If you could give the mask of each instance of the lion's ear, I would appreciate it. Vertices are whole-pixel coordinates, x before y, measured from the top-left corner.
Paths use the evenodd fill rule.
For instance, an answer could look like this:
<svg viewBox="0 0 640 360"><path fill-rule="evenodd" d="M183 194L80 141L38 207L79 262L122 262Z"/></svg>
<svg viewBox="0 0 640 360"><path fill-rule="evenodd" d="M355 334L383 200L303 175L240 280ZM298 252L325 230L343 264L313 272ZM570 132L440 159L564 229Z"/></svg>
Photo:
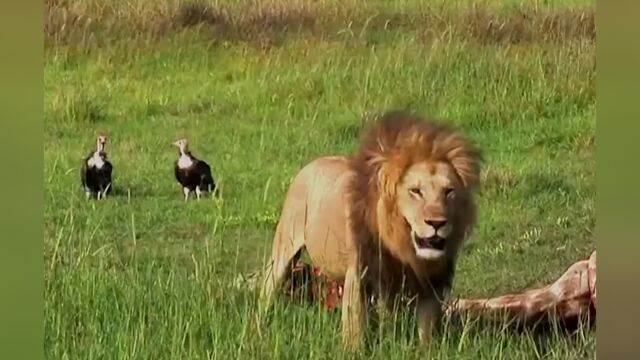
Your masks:
<svg viewBox="0 0 640 360"><path fill-rule="evenodd" d="M451 163L463 183L464 187L471 191L475 189L478 186L480 177L480 161L479 157L474 154L471 154L467 156L462 156L456 157L451 160Z"/></svg>
<svg viewBox="0 0 640 360"><path fill-rule="evenodd" d="M386 159L386 161L384 161L379 165L377 177L378 179L378 188L381 194L385 200L390 201L396 198L397 192L397 186L401 179L402 171L402 167L396 162L390 159Z"/></svg>

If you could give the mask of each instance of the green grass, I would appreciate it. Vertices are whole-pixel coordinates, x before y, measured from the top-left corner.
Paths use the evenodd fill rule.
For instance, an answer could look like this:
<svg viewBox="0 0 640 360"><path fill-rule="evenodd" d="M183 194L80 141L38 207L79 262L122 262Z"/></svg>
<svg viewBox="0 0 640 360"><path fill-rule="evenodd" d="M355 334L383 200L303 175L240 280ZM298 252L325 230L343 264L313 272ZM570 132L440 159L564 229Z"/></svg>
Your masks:
<svg viewBox="0 0 640 360"><path fill-rule="evenodd" d="M551 282L573 262L585 258L596 245L592 235L595 222L595 40L580 14L593 14L592 1L565 1L549 5L542 1L528 1L522 9L534 9L530 23L518 19L514 1L489 1L482 16L458 17L471 6L461 0L454 6L423 7L417 0L396 2L370 1L271 2L249 14L221 0L228 21L228 25L177 26L182 2L146 2L142 0L107 3L77 0L64 3L50 14L45 61L45 356L58 359L344 358L339 349L339 314L284 302L277 304L272 321L259 332L253 321L256 311L253 294L232 288L236 274L255 270L264 263L287 187L296 170L318 155L352 153L365 117L394 108L409 108L456 124L481 146L486 159L476 232L462 252L454 287L455 294L467 297L497 295ZM595 358L595 331L583 329L573 336L555 333L541 337L477 325L449 326L430 348L417 347L413 322L401 318L370 336L376 339L362 357L386 359L451 358L470 359ZM209 161L222 187L222 200L185 203L171 173L176 151L170 142L184 135L189 138L195 153ZM106 202L86 202L79 183L79 167L101 130L110 135L109 155L115 167L115 195ZM501 31L481 31L494 13L503 26ZM176 23L154 22L161 14ZM443 23L424 22L442 15ZM70 14L83 15L72 24ZM255 18L274 20L265 25Z"/></svg>

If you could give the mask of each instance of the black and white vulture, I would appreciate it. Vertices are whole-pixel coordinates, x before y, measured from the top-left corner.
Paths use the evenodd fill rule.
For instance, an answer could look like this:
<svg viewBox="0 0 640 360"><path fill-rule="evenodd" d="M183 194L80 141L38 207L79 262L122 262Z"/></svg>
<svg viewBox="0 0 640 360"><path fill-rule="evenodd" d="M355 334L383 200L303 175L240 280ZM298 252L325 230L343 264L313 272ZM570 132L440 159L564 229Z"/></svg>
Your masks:
<svg viewBox="0 0 640 360"><path fill-rule="evenodd" d="M179 148L179 157L174 166L174 171L175 177L182 187L186 202L191 192L195 192L197 199L200 199L203 192L208 192L215 196L216 189L216 185L213 178L210 167L206 162L193 156L188 147L188 143L186 139L179 139L172 144Z"/></svg>
<svg viewBox="0 0 640 360"><path fill-rule="evenodd" d="M112 187L112 176L113 166L107 159L107 155L105 149L107 137L101 134L97 139L97 147L95 151L90 154L84 161L81 171L81 181L86 194L87 199L92 196L97 196L97 199L104 199L106 195L111 193Z"/></svg>

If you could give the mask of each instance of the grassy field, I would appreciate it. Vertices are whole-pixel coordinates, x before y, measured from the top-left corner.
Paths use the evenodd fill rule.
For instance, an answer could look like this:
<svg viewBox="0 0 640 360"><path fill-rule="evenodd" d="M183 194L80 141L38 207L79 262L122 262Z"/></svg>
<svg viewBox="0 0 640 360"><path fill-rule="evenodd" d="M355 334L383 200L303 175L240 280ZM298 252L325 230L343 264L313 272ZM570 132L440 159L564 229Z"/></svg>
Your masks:
<svg viewBox="0 0 640 360"><path fill-rule="evenodd" d="M45 354L49 359L300 359L339 359L347 356L339 351L339 314L285 302L278 303L272 321L259 333L253 320L256 312L254 294L232 288L235 275L255 270L264 263L287 187L296 170L318 155L352 153L365 118L385 110L401 108L415 110L456 124L481 146L486 160L476 233L462 252L454 288L456 296L497 295L551 282L573 262L588 256L595 246L593 232L595 221L595 6L593 1L486 1L471 6L471 2L362 0L216 1L205 2L130 0L117 1L53 0L46 4L45 112ZM387 359L572 359L595 358L595 331L583 329L575 336L517 334L476 325L449 326L430 347L418 348L412 321L399 319L371 335L377 339L360 357ZM171 142L182 136L188 137L195 153L209 161L221 186L222 200L185 203L171 172L177 153ZM115 195L104 202L85 201L79 182L80 161L92 150L97 132L106 132L111 140L107 150L115 168Z"/></svg>

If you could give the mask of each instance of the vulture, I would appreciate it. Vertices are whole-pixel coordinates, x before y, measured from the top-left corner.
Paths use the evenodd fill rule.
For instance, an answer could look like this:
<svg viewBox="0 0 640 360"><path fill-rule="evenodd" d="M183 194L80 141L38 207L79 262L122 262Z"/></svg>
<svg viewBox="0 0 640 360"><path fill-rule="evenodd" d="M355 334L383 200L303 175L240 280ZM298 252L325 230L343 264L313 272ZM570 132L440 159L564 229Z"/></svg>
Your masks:
<svg viewBox="0 0 640 360"><path fill-rule="evenodd" d="M86 198L97 196L97 199L105 199L106 195L111 193L112 187L112 174L113 166L107 159L105 148L107 140L107 136L101 135L97 139L97 143L96 150L88 155L85 159L81 171L81 182L86 194Z"/></svg>
<svg viewBox="0 0 640 360"><path fill-rule="evenodd" d="M216 185L212 176L210 166L204 161L193 156L188 147L188 143L186 139L179 139L172 144L179 148L179 157L174 166L174 170L175 178L181 186L185 197L185 201L187 201L191 192L195 192L198 200L200 199L203 192L208 192L215 195Z"/></svg>

